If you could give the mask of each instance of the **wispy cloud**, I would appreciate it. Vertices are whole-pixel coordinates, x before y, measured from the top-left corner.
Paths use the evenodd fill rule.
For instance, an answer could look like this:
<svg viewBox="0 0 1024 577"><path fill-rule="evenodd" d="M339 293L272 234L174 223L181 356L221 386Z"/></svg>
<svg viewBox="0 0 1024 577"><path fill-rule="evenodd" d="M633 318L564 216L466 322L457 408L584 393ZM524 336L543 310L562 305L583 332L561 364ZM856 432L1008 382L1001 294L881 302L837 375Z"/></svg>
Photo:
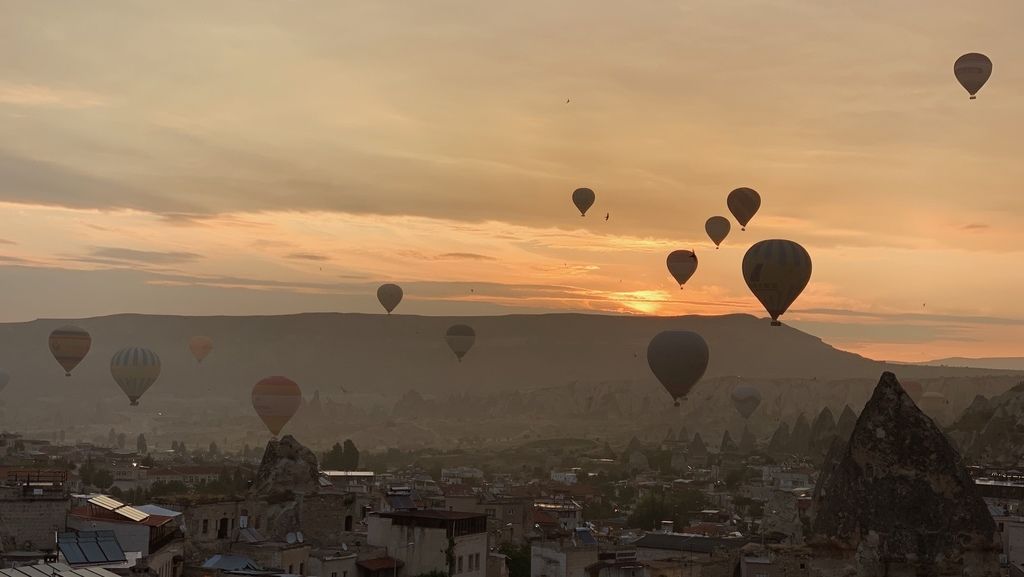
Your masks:
<svg viewBox="0 0 1024 577"><path fill-rule="evenodd" d="M98 94L82 90L70 89L31 84L0 84L0 105L6 105L26 107L78 109L94 108L106 105L108 100Z"/></svg>
<svg viewBox="0 0 1024 577"><path fill-rule="evenodd" d="M295 252L287 255L287 258L297 260L301 260L317 262L325 262L331 260L329 256L313 253Z"/></svg>
<svg viewBox="0 0 1024 577"><path fill-rule="evenodd" d="M475 253L457 252L453 252L449 253L445 253L437 255L436 259L443 260L464 260L487 261L491 261L498 260L494 257Z"/></svg>
<svg viewBox="0 0 1024 577"><path fill-rule="evenodd" d="M196 253L180 251L171 251L165 252L140 250L112 247L97 247L91 253L92 257L115 261L146 264L176 264L197 261L203 257Z"/></svg>

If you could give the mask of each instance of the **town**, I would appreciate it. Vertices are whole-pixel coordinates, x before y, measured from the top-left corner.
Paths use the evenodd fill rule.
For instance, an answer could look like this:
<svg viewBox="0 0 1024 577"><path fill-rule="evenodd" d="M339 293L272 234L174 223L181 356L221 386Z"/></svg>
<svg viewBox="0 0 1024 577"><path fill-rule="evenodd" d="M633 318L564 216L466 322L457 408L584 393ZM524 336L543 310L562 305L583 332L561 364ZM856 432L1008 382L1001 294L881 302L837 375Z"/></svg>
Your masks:
<svg viewBox="0 0 1024 577"><path fill-rule="evenodd" d="M534 440L489 456L464 452L390 452L364 456L350 439L317 456L289 434L271 441L263 451L222 452L216 445L189 450L183 443L166 450L148 450L144 434L130 442L112 432L109 445L38 440L7 432L0 437L0 558L4 577L34 577L69 572L84 577L149 575L154 577L279 576L338 577L641 577L837 575L872 562L896 569L918 562L891 543L879 552L875 533L849 534L849 515L865 526L885 522L886 507L906 523L917 508L921 526L902 528L919 540L908 543L915 553L935 549L935 575L959 574L967 566L978 574L1024 575L1024 475L1009 462L962 462L957 448L972 456L970 437L997 434L998 408L1024 403L1024 385L996 399L976 401L943 433L914 403L892 375L886 374L859 416L848 407L836 418L828 408L791 426L785 422L768 438L726 433L714 440L682 429L669 430L659 443L634 440L619 448L583 439ZM899 486L916 487L911 504L898 501ZM909 453L885 444L888 437L915 446ZM949 531L941 540L920 540L938 529ZM868 470L873 487L865 487L861 471Z"/></svg>

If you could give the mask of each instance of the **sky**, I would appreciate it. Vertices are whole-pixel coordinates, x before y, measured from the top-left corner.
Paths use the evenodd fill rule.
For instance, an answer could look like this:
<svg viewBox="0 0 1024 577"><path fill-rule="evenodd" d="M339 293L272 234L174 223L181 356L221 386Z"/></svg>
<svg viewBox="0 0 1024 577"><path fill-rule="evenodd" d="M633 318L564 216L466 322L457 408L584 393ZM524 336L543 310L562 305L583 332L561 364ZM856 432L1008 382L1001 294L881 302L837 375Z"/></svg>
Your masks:
<svg viewBox="0 0 1024 577"><path fill-rule="evenodd" d="M398 282L406 291L401 313L465 315L572 311L617 314L764 314L741 280L740 261L749 244L767 238L789 238L807 247L815 266L810 285L783 320L838 347L879 359L916 361L952 356L1024 356L1022 215L1024 54L1018 37L1024 9L1020 2L717 0L610 2L597 0L377 2L222 0L58 2L0 2L0 183L0 322L132 312L193 315L379 311L374 289L382 282ZM725 196L740 185L757 189L764 203L745 233L735 226L719 251L707 240L702 225L710 215L727 215ZM994 62L993 77L973 102L955 81L951 64L961 53L986 52ZM665 256L679 248L696 250L700 269L681 292L666 272ZM583 219L569 200L574 188L594 188L598 202Z"/></svg>

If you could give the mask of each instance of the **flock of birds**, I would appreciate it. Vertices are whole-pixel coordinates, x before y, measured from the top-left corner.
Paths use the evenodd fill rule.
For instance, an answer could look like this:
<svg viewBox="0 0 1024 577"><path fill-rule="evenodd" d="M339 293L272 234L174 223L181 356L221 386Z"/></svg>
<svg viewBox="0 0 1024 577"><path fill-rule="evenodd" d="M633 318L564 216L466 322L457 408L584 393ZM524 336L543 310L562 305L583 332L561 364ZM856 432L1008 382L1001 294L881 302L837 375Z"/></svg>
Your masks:
<svg viewBox="0 0 1024 577"><path fill-rule="evenodd" d="M773 326L781 325L779 319L799 296L809 282L812 268L810 255L800 244L789 240L772 239L757 242L748 249L742 261L742 273L746 284L771 317ZM708 345L702 336L693 331L662 331L651 340L646 353L650 369L678 406L705 373L709 359ZM252 405L273 436L278 435L301 405L302 394L299 385L286 377L272 376L259 381L252 389ZM141 347L126 347L113 355L110 365L111 375L134 407L160 376L161 359L154 351ZM49 337L50 351L69 377L91 348L92 336L78 326L64 326L53 331ZM973 100L992 74L992 61L983 54L969 53L958 58L954 65L954 75ZM743 230L761 207L761 197L754 189L743 187L729 193L726 205ZM697 270L698 260L693 250L675 250L667 256L668 271L682 288ZM446 331L445 340L460 363L475 344L476 334L471 326L456 323ZM731 394L740 414L747 419L760 403L762 397L755 387L739 386ZM726 217L715 215L706 220L705 232L718 248L730 233L731 223ZM389 314L398 307L404 296L403 288L395 284L383 284L377 291L378 301ZM572 201L583 217L595 203L596 195L591 188L578 188L572 194ZM197 335L189 340L188 347L200 364L213 349L213 339ZM11 375L0 370L0 392L7 385Z"/></svg>

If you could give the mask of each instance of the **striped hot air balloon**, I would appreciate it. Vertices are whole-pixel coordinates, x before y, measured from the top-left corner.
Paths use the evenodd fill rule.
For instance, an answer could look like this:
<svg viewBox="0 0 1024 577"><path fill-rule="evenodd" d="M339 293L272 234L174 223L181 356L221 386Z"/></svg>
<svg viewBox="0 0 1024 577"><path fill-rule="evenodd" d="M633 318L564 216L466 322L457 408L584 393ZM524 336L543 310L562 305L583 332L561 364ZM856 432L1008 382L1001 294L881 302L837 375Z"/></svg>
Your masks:
<svg viewBox="0 0 1024 577"><path fill-rule="evenodd" d="M71 371L83 360L90 350L92 339L88 332L76 326L68 325L56 329L49 335L49 349L56 360L65 371L67 376L71 377Z"/></svg>
<svg viewBox="0 0 1024 577"><path fill-rule="evenodd" d="M746 226L759 209L761 202L760 195L753 189L745 187L741 187L730 192L727 199L727 204L730 211L737 220L741 226L741 230L745 230Z"/></svg>
<svg viewBox="0 0 1024 577"><path fill-rule="evenodd" d="M273 376L264 379L255 384L252 391L252 404L257 414L263 421L272 435L277 436L298 410L302 400L301 389L296 383L283 376Z"/></svg>
<svg viewBox="0 0 1024 577"><path fill-rule="evenodd" d="M112 357L110 368L112 376L130 401L132 406L138 406L138 399L158 380L161 370L161 362L159 356L151 350L140 347L127 347L119 351Z"/></svg>
<svg viewBox="0 0 1024 577"><path fill-rule="evenodd" d="M210 337L202 336L195 336L190 339L188 347L190 351L196 359L199 364L213 351L213 341Z"/></svg>
<svg viewBox="0 0 1024 577"><path fill-rule="evenodd" d="M750 290L762 304L772 319L772 325L777 326L782 325L778 320L799 296L809 282L812 269L811 259L807 251L800 245L788 240L772 239L758 242L747 251L742 262L742 270L743 276Z"/></svg>
<svg viewBox="0 0 1024 577"><path fill-rule="evenodd" d="M450 348L457 357L460 362L472 347L475 342L475 332L473 328L467 325L458 324L460 325L454 325L447 330L445 338Z"/></svg>

